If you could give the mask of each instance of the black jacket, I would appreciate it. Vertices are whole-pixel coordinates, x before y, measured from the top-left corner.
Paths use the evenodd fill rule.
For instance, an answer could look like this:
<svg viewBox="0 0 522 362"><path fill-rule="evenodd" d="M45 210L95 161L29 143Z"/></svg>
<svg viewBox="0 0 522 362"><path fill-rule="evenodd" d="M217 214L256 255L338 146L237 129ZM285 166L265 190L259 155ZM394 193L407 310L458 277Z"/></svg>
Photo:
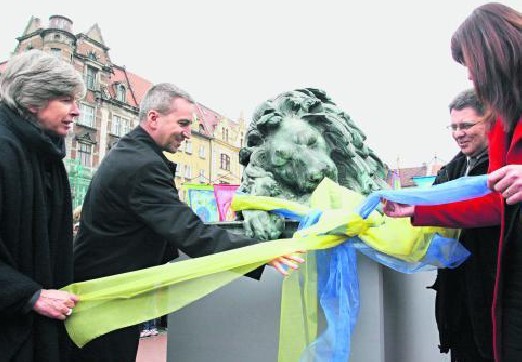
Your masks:
<svg viewBox="0 0 522 362"><path fill-rule="evenodd" d="M0 101L0 330L0 361L45 361L54 362L67 361L69 341L64 329L62 321L41 316L32 311L28 302L37 290L43 289L58 289L72 283L72 213L70 189L62 159L65 155L63 139L50 137L34 124L20 116Z"/></svg>
<svg viewBox="0 0 522 362"><path fill-rule="evenodd" d="M141 127L137 127L120 140L104 159L92 180L85 198L79 232L75 243L74 254L75 281L80 281L147 268L164 262L170 250L179 249L191 257L199 257L230 249L256 244L258 240L232 234L214 225L204 224L188 206L180 201L174 182L175 165L167 159L148 134Z"/></svg>
<svg viewBox="0 0 522 362"><path fill-rule="evenodd" d="M440 339L440 351L446 353L456 346L457 339L462 337L462 326L464 318L468 318L472 328L472 333L476 348L482 357L492 359L492 332L491 309L496 272L498 241L500 230L499 226L462 229L459 240L472 254L465 262L455 269L442 269L438 271L437 277L434 287L437 291L436 304L436 317ZM451 162L439 171L435 183L441 183L463 177L466 166L466 156L460 152ZM487 173L488 165L487 153L486 152L469 172L469 177Z"/></svg>

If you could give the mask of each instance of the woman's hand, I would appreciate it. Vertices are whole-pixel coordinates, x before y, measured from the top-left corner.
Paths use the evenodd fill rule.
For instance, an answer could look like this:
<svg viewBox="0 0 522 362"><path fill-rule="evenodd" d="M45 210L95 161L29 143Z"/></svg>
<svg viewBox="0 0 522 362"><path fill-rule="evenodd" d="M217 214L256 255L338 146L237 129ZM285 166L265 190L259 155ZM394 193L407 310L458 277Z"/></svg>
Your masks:
<svg viewBox="0 0 522 362"><path fill-rule="evenodd" d="M490 173L488 176L488 186L491 190L499 192L506 200L506 204L512 205L522 201L522 165L508 165Z"/></svg>
<svg viewBox="0 0 522 362"><path fill-rule="evenodd" d="M396 203L388 200L382 199L381 201L383 205L383 211L386 216L394 218L411 217L414 215L415 206Z"/></svg>
<svg viewBox="0 0 522 362"><path fill-rule="evenodd" d="M50 289L42 289L39 297L32 309L37 313L50 318L64 320L67 316L71 315L73 309L79 299L76 295L70 293L65 291Z"/></svg>

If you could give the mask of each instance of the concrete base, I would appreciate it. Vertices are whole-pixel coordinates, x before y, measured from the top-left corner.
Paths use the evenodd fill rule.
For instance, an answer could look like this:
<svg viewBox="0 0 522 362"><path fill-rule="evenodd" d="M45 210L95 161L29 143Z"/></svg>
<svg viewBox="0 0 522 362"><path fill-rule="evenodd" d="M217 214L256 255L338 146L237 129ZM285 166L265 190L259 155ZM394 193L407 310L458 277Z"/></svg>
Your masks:
<svg viewBox="0 0 522 362"><path fill-rule="evenodd" d="M216 291L210 295L170 315L168 319L168 362L188 361L193 362L221 361L226 362L258 362L277 361L279 333L280 303L282 280L281 275L271 268L267 267L260 281L244 277ZM361 306L358 323L352 340L352 351L350 362L384 362L384 341L381 266L363 257L359 257L358 262L361 284L360 294Z"/></svg>
<svg viewBox="0 0 522 362"><path fill-rule="evenodd" d="M245 362L276 362L278 351L281 287L282 283L281 275L268 266L260 281L243 277L182 309L168 316L167 362ZM412 275L400 274L378 264L358 253L358 267L360 287L360 311L356 328L352 337L350 362L434 362L447 361L446 356L438 353L438 336L434 319L434 291L424 289L433 282L435 273L423 273ZM230 229L237 230L235 223Z"/></svg>

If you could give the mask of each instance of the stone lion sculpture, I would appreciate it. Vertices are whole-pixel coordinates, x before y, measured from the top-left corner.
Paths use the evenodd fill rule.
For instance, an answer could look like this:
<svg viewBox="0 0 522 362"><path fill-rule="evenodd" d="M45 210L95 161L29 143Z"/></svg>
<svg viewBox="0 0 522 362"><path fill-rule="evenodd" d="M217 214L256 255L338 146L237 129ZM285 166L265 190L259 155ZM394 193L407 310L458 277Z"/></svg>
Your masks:
<svg viewBox="0 0 522 362"><path fill-rule="evenodd" d="M365 143L366 136L355 124L348 114L343 111L320 89L306 88L286 92L261 104L255 111L246 135L246 145L239 152L240 163L245 166L239 191L248 194L277 197L307 204L310 195L322 180L327 177L350 189L366 195L373 191L388 187L385 181L387 169L383 163ZM264 239L274 239L279 237L284 228L284 220L279 216L262 211L245 211L243 215L245 232L248 236Z"/></svg>

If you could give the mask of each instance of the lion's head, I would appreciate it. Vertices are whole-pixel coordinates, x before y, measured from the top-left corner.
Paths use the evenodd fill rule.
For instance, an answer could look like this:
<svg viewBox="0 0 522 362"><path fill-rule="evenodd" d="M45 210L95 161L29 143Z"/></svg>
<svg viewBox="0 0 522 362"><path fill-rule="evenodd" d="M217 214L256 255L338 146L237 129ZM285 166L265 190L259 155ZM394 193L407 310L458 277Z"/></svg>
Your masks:
<svg viewBox="0 0 522 362"><path fill-rule="evenodd" d="M385 187L386 168L382 162L369 148L365 143L366 136L354 123L348 115L336 106L323 90L307 88L283 93L275 98L265 102L258 107L246 135L246 146L240 150L240 163L245 166L241 190L248 193L288 197L294 195L297 200L311 193L324 177L328 177L352 190L365 194Z"/></svg>
<svg viewBox="0 0 522 362"><path fill-rule="evenodd" d="M365 143L366 137L347 114L336 106L323 90L306 88L283 93L261 104L256 110L246 135L246 146L240 150L240 163L245 166L240 191L256 195L280 197L299 202L307 202L310 194L323 179L327 177L350 189L366 195L373 191L385 188L386 167L383 163ZM265 238L275 238L278 233L273 231L261 235L247 226L247 234ZM282 223L276 227L281 228Z"/></svg>

